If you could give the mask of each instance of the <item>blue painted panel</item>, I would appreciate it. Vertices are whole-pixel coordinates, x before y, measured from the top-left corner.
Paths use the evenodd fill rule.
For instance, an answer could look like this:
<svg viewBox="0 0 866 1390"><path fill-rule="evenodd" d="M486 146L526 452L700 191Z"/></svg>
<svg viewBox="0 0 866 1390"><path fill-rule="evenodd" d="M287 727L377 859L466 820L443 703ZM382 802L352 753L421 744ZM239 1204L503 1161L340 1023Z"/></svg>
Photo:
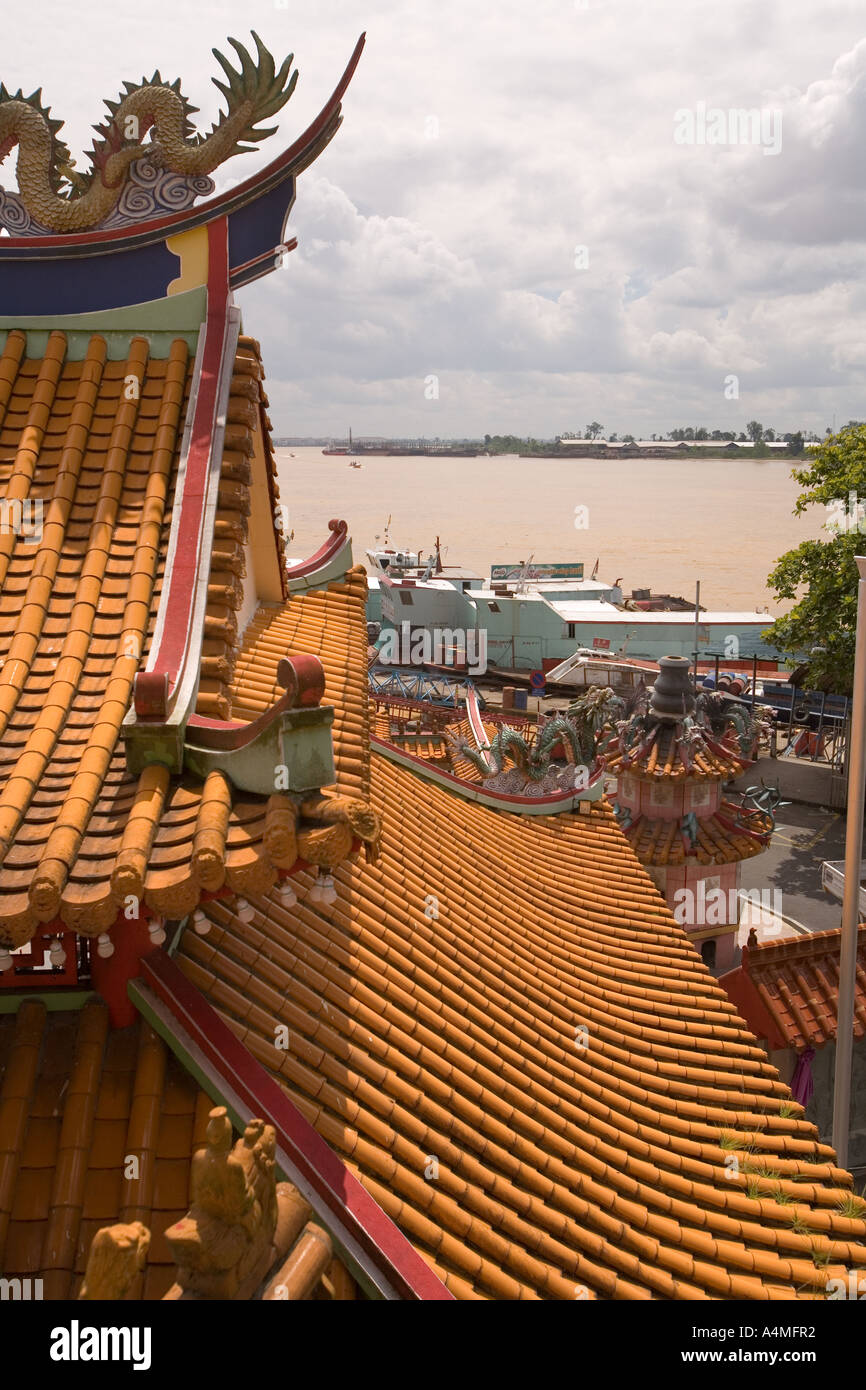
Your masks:
<svg viewBox="0 0 866 1390"><path fill-rule="evenodd" d="M168 284L180 274L180 258L168 251L164 241L109 255L77 256L73 258L26 260L0 259L0 316L85 313L109 309L164 297Z"/></svg>
<svg viewBox="0 0 866 1390"><path fill-rule="evenodd" d="M229 214L229 265L234 269L270 251L281 243L285 221L295 197L295 180L287 176L266 193Z"/></svg>

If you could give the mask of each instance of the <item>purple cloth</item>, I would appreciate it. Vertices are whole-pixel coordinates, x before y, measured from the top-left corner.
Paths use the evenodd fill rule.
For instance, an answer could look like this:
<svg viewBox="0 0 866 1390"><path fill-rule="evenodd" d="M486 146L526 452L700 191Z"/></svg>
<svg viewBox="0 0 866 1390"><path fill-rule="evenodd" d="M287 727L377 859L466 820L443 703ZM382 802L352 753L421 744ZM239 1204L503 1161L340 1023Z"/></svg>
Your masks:
<svg viewBox="0 0 866 1390"><path fill-rule="evenodd" d="M809 1046L799 1056L794 1071L791 1083L791 1090L795 1100L804 1106L808 1104L814 1089L814 1083L812 1073L812 1062L815 1055L815 1049Z"/></svg>

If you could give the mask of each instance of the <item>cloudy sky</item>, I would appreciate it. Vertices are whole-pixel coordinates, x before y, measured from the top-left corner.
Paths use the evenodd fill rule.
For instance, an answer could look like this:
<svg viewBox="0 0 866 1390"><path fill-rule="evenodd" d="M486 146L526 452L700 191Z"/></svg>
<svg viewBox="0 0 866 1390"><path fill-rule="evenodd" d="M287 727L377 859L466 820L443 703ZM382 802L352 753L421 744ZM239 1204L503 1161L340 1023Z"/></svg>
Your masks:
<svg viewBox="0 0 866 1390"><path fill-rule="evenodd" d="M280 435L363 434L458 436L502 432L548 436L598 420L609 431L646 436L688 423L740 430L753 417L779 429L815 429L864 415L866 219L866 10L850 0L678 0L500 0L495 6L475 0L151 0L140 6L118 0L28 0L28 23L5 30L0 75L7 87L42 88L75 154L90 146L89 125L102 117L101 98L158 67L166 78L178 77L208 123L220 108L210 47L255 28L278 59L293 51L301 76L275 135L260 152L223 165L220 188L240 179L292 141L325 103L362 29L368 44L344 104L344 126L315 166L301 177L290 227L301 243L281 271L240 293L246 327L264 344L274 425ZM0 180L15 187L11 159ZM728 113L755 110L755 123Z"/></svg>

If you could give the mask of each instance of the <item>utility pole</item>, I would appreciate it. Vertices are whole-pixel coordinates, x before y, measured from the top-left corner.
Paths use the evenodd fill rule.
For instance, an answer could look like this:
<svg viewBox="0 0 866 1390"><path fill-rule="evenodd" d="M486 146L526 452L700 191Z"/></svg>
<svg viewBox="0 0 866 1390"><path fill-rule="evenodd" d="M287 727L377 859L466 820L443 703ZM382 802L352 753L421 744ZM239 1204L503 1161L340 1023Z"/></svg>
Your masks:
<svg viewBox="0 0 866 1390"><path fill-rule="evenodd" d="M840 1167L848 1168L854 1020L857 968L860 886L860 867L862 859L864 800L866 793L866 557L856 556L859 575L855 647L855 666L851 708L845 860L836 1038L833 1123L833 1141Z"/></svg>
<svg viewBox="0 0 866 1390"><path fill-rule="evenodd" d="M698 676L699 633L700 597L700 582L699 579L696 583L695 610L694 645L694 677L695 687L697 690Z"/></svg>

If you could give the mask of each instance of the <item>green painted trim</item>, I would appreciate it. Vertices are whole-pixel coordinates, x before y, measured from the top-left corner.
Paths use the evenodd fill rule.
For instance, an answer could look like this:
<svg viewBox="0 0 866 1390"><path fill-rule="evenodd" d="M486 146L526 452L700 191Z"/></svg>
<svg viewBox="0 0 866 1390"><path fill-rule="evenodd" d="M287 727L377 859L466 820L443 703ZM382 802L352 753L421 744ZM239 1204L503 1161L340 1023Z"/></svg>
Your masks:
<svg viewBox="0 0 866 1390"><path fill-rule="evenodd" d="M186 928L190 920L189 915L179 921L177 925L171 941L167 949L167 953L170 957L174 957L180 945Z"/></svg>
<svg viewBox="0 0 866 1390"><path fill-rule="evenodd" d="M241 1115L221 1091L208 1070L203 1069L182 1044L159 1012L153 1008L147 995L139 989L137 981L133 979L127 982L127 993L139 1013L162 1039L179 1062L216 1104L225 1106L234 1127L241 1135L250 1118L249 1114Z"/></svg>
<svg viewBox="0 0 866 1390"><path fill-rule="evenodd" d="M208 1063L206 1070L193 1057L174 1032L169 1021L173 1017L167 1007L158 1001L168 1015L168 1021L152 1002L154 998L147 987L135 978L127 982L127 993L139 1013L161 1038L180 1064L215 1103L225 1107L233 1127L238 1135L242 1135L252 1116L248 1110L240 1111L222 1091L217 1078L211 1071L212 1064ZM343 1246L328 1222L318 1212L311 1201L316 1218L327 1229L333 1243L335 1254L347 1264L353 1276L371 1301L383 1301L382 1293L368 1277L364 1269ZM295 1178L276 1161L277 1174L285 1181L295 1183ZM268 1073L272 1080L278 1079Z"/></svg>
<svg viewBox="0 0 866 1390"><path fill-rule="evenodd" d="M131 336L147 337L154 357L166 357L171 345L179 336L185 340L194 355L197 346L200 328L206 317L207 309L206 288L200 287L176 296L170 296L134 305L90 313L54 316L26 315L20 317L0 316L0 351L5 344L9 331L17 329L27 332L27 357L33 359L43 357L49 334L53 331L65 331L68 341L67 356L69 360L83 360L92 334L105 335L110 361L127 357Z"/></svg>
<svg viewBox="0 0 866 1390"><path fill-rule="evenodd" d="M19 1006L25 1002L34 1000L42 1003L48 1012L79 1011L90 1001L97 1001L101 998L96 992L84 990L70 990L69 994L58 991L43 993L36 989L13 992L0 991L0 1014L17 1013Z"/></svg>

